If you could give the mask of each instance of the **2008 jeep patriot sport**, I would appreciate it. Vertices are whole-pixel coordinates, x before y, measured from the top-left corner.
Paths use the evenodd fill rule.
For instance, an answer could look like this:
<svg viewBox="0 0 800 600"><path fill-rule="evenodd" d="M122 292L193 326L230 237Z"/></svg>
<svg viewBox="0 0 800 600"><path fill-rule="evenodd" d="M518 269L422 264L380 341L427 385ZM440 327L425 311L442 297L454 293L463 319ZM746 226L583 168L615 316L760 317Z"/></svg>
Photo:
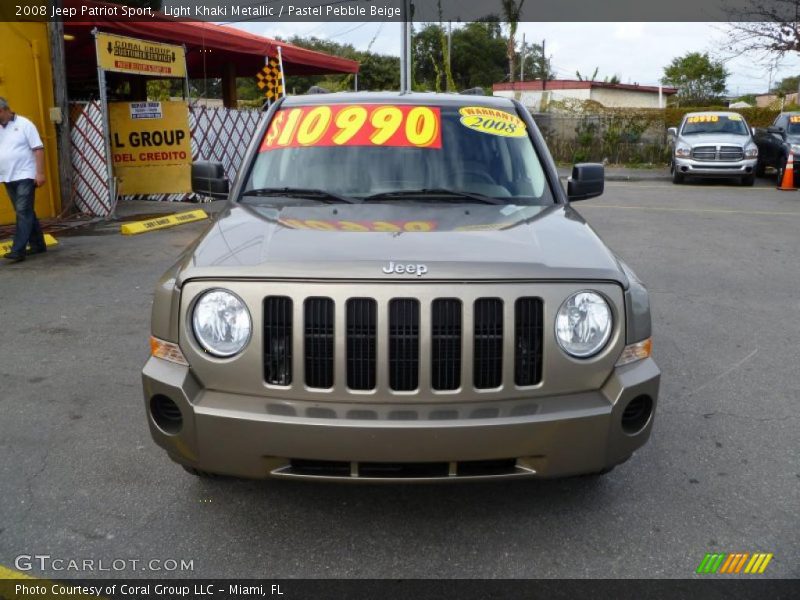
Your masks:
<svg viewBox="0 0 800 600"><path fill-rule="evenodd" d="M538 129L522 105L506 99L434 94L359 93L290 97L272 106L253 139L222 214L159 281L154 298L150 357L142 374L151 435L170 457L192 473L360 481L466 480L505 477L551 477L604 472L627 459L650 435L661 373L649 355L651 330L648 294L631 270L606 247L569 202L603 193L603 167L592 164L575 165L566 194Z"/></svg>

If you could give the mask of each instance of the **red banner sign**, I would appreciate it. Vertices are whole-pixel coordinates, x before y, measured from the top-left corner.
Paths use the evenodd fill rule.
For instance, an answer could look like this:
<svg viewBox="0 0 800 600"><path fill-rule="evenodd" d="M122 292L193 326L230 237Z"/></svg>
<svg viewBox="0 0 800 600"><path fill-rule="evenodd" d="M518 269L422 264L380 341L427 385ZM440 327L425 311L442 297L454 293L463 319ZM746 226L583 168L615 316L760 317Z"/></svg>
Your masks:
<svg viewBox="0 0 800 600"><path fill-rule="evenodd" d="M281 109L275 114L260 148L261 152L290 147L331 146L379 146L441 148L441 117L439 108L428 106L344 104L312 106Z"/></svg>

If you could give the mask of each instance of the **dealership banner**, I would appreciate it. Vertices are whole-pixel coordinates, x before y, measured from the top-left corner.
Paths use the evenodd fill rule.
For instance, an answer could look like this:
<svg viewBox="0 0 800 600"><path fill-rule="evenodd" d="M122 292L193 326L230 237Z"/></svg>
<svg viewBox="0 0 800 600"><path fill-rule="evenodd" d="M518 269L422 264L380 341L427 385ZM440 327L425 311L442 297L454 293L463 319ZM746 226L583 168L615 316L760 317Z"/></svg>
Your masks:
<svg viewBox="0 0 800 600"><path fill-rule="evenodd" d="M111 153L115 177L118 181L118 192L123 195L133 195L187 193L191 192L191 141L187 103L183 101L164 101L160 102L115 102L109 104L109 114Z"/></svg>
<svg viewBox="0 0 800 600"><path fill-rule="evenodd" d="M185 50L182 46L154 42L98 32L97 37L97 53L99 65L103 70L156 77L169 77L184 78L186 74Z"/></svg>

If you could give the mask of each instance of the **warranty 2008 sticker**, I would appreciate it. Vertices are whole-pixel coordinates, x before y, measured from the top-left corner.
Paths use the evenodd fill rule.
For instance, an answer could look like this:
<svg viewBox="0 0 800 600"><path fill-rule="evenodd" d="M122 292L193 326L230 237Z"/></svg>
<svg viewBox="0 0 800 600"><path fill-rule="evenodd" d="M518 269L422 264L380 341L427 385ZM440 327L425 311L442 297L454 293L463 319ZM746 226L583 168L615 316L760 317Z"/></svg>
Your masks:
<svg viewBox="0 0 800 600"><path fill-rule="evenodd" d="M468 106L459 109L461 124L475 131L488 134L506 137L526 137L526 130L525 123L519 117L504 111L486 107Z"/></svg>

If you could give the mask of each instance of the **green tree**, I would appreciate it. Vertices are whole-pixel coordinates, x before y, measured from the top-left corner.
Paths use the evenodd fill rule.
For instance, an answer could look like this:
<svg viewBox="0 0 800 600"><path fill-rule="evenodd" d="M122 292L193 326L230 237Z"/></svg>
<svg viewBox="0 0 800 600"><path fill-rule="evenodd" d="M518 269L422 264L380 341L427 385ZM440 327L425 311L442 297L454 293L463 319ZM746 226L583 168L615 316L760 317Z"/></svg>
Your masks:
<svg viewBox="0 0 800 600"><path fill-rule="evenodd" d="M674 58L670 64L664 68L664 75L660 81L664 84L678 88L677 99L679 104L694 106L707 106L719 102L726 89L726 81L729 74L721 62L711 59L707 53L690 52L683 56Z"/></svg>
<svg viewBox="0 0 800 600"><path fill-rule="evenodd" d="M771 91L775 93L782 94L794 93L798 91L800 84L800 76L791 76L782 79L780 82L774 85Z"/></svg>
<svg viewBox="0 0 800 600"><path fill-rule="evenodd" d="M442 79L445 54L441 41L444 30L440 25L428 23L412 35L412 49L414 76L414 81L418 90L425 90L440 91L444 88Z"/></svg>
<svg viewBox="0 0 800 600"><path fill-rule="evenodd" d="M546 79L551 80L556 78L556 73L550 69L549 61L543 56L541 44L525 44L525 51L523 65L524 80L537 80Z"/></svg>
<svg viewBox="0 0 800 600"><path fill-rule="evenodd" d="M484 21L472 22L452 32L452 70L457 89L465 89L475 87L481 87L491 89L493 83L503 81L507 75L506 40L503 36L498 20L489 19Z"/></svg>
<svg viewBox="0 0 800 600"><path fill-rule="evenodd" d="M315 37L306 38L295 36L286 41L298 46L358 61L360 65L358 80L358 86L360 90L395 90L399 88L399 58L397 57L373 53L369 49L364 51L357 50L350 44L341 44L330 40L326 40ZM355 82L353 74L341 75L286 76L287 93L304 93L310 86L317 85L333 91L352 90Z"/></svg>
<svg viewBox="0 0 800 600"><path fill-rule="evenodd" d="M581 74L579 70L576 70L576 76L579 81L596 81L597 76L599 71L599 67L596 67L594 71L590 77L585 75Z"/></svg>
<svg viewBox="0 0 800 600"><path fill-rule="evenodd" d="M508 25L509 33L506 45L506 55L508 59L509 81L513 83L515 80L517 51L516 53L516 34L520 17L521 10L525 0L502 0L503 14Z"/></svg>
<svg viewBox="0 0 800 600"><path fill-rule="evenodd" d="M596 67L590 78L582 74L581 74L579 70L576 70L576 76L579 81L599 81L598 77L599 67ZM605 83L618 84L622 82L618 74L615 74L611 76L605 75L602 81Z"/></svg>

